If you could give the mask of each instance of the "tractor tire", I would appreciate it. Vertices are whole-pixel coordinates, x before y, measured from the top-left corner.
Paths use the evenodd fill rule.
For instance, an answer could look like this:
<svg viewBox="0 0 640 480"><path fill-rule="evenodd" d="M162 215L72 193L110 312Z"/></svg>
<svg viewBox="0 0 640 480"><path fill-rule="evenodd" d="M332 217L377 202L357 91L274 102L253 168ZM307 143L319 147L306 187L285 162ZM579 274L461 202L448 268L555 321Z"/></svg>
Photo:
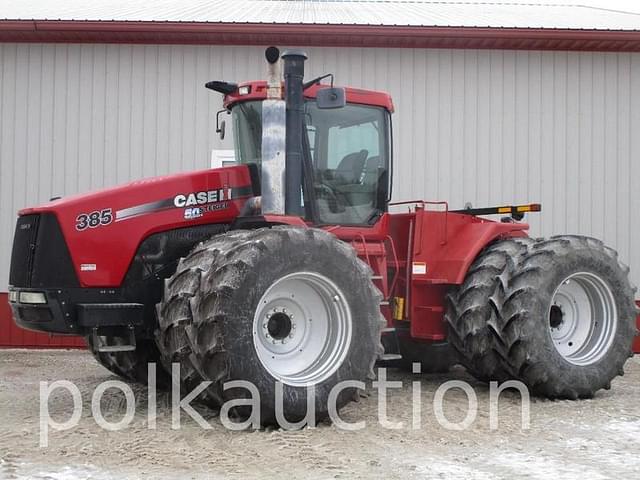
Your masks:
<svg viewBox="0 0 640 480"><path fill-rule="evenodd" d="M535 240L525 237L498 240L486 247L478 256L471 266L462 285L447 295L446 302L445 318L449 328L449 342L458 353L459 361L473 376L482 381L505 380L508 376L503 367L503 361L496 348L496 343L500 343L500 326L502 322L502 310L510 277L520 255Z"/></svg>
<svg viewBox="0 0 640 480"><path fill-rule="evenodd" d="M94 347L92 334L84 337L88 348L98 363L114 374L130 381L147 385L148 381L148 363L156 363L156 384L159 388L166 389L170 388L171 382L170 376L163 366L160 353L154 341L146 339L136 339L136 350L124 352L100 352Z"/></svg>
<svg viewBox="0 0 640 480"><path fill-rule="evenodd" d="M572 399L592 397L599 389L609 389L614 378L624 373L623 367L627 359L632 356L632 344L636 329L636 307L634 301L634 291L628 279L629 269L619 261L616 251L606 246L599 240L580 236L560 236L534 243L520 256L516 270L510 280L502 309L499 334L505 369L511 376L524 382L533 394L550 398Z"/></svg>
<svg viewBox="0 0 640 480"><path fill-rule="evenodd" d="M315 422L320 421L328 415L328 398L332 387L344 380L362 381L373 376L373 367L382 350L380 335L385 323L380 311L381 294L373 284L369 267L357 257L353 248L326 231L286 226L234 232L214 237L198 246L180 262L177 271L166 283L164 301L158 306L159 320L158 342L166 358L180 362L183 382L191 386L196 378L213 382L200 400L219 408L225 401L245 398L248 391L243 388L223 389L226 382L240 380L251 382L260 393L260 424L276 424L276 382L281 382L283 389L282 411L287 422L297 422L307 415L307 388L313 385L315 393ZM357 389L348 387L337 396L337 409L356 398ZM241 417L255 412L235 409Z"/></svg>

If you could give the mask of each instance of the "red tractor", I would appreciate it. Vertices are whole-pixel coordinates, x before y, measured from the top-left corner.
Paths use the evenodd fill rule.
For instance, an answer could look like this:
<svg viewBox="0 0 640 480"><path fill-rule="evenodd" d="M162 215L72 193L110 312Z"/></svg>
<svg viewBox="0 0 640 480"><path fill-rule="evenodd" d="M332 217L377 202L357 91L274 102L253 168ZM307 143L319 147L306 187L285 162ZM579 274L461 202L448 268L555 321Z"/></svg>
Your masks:
<svg viewBox="0 0 640 480"><path fill-rule="evenodd" d="M260 393L263 423L273 422L277 382L284 387L284 412L289 420L305 417L307 389L314 386L316 419L326 415L329 393L340 380L362 381L371 376L377 360L408 366L420 361L424 371L444 368L458 361L480 380L521 379L534 394L551 398L585 398L610 385L632 353L636 310L627 267L620 263L616 252L596 239L571 235L536 240L527 236L528 225L520 222L525 212L541 210L539 204L449 211L447 202L405 201L402 213L389 212L392 180L392 100L386 93L320 84L326 76L304 82L304 52L267 49L269 80L244 83L208 82L207 87L224 95L224 111L232 117L237 165L142 180L92 193L65 198L19 212L11 262L10 301L17 324L36 331L83 335L97 360L114 373L135 381L145 381L148 361L160 364L161 382L169 383L172 362L180 363L180 383L186 392L205 380L212 382L200 399L214 406L248 395L244 388L223 388L226 381L252 381ZM356 388L347 388L338 395L338 409L354 397ZM490 214L506 214L499 223L482 217ZM278 71L284 65L284 86Z"/></svg>

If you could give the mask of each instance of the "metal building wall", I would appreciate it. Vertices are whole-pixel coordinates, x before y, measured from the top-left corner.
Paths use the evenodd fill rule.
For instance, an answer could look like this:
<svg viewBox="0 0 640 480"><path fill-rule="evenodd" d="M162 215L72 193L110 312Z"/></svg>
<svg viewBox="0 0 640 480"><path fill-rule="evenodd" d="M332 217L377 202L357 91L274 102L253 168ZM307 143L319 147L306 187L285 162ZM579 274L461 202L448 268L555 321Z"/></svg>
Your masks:
<svg viewBox="0 0 640 480"><path fill-rule="evenodd" d="M537 201L543 202L544 212L531 218L534 236L567 232L595 235L619 249L623 259L632 264L634 282L640 283L640 225L634 214L640 210L634 179L640 178L640 120L640 54L514 51L309 48L308 76L333 71L338 83L387 90L394 96L397 112L394 118L396 163L394 197L399 200L415 198L448 199L453 209L469 201L476 205ZM231 148L230 140L221 145L214 132L215 111L220 108L220 97L201 87L209 79L243 80L263 77L264 66L261 47L0 44L0 291L7 285L9 257L16 209L46 200L53 195L67 195L142 177L208 166L212 148Z"/></svg>
<svg viewBox="0 0 640 480"><path fill-rule="evenodd" d="M11 320L12 316L6 293L0 293L0 348L8 347L13 348L19 347L24 348L86 348L84 338L75 336L54 335L26 330L19 327Z"/></svg>

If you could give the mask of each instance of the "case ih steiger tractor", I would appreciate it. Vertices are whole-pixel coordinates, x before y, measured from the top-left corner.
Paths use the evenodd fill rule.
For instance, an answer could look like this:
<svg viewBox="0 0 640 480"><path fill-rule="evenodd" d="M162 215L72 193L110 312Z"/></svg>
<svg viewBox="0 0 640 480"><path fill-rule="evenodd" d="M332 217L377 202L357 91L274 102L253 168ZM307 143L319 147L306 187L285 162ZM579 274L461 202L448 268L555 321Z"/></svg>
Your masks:
<svg viewBox="0 0 640 480"><path fill-rule="evenodd" d="M283 389L283 410L289 421L306 416L308 388L314 387L316 420L326 415L329 393L341 381L370 379L376 361L395 362L402 367L420 361L425 372L447 365L450 351L479 380L521 379L534 394L551 398L583 399L610 385L632 353L636 313L627 267L621 264L615 251L596 239L579 236L532 239L527 236L528 225L520 222L525 212L541 210L538 204L450 211L446 202L406 201L401 214L390 212L392 160L391 99L386 93L320 84L326 76L304 82L304 52L267 49L269 80L244 83L208 82L207 87L223 94L225 111L232 116L237 165L143 180L91 193L65 198L19 212L11 261L10 300L16 323L27 329L84 336L96 359L112 372L134 381L146 381L147 362L158 362L161 382L169 383L172 362L180 363L180 385L186 393L205 380L212 382L199 399L214 406L249 395L245 388L224 388L226 381L247 380L259 388L262 423L274 422L277 382ZM358 393L350 386L337 395L338 409ZM507 214L501 221L491 221L482 215ZM283 64L284 85L278 71Z"/></svg>

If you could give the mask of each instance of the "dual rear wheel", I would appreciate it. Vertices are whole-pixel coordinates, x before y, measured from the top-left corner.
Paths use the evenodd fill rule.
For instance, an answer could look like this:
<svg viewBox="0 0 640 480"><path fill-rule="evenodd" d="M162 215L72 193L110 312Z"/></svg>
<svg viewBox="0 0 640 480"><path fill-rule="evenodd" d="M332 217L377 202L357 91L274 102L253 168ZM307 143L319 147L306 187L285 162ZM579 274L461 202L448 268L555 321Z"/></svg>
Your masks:
<svg viewBox="0 0 640 480"><path fill-rule="evenodd" d="M510 239L497 241L482 252L471 267L463 285L447 297L446 319L449 325L451 342L459 353L462 362L473 375L483 380L519 379L535 394L552 398L588 398L601 388L608 389L613 378L623 374L623 365L632 354L632 344L636 329L635 291L628 279L628 268L619 262L617 253L598 240L579 236L559 236L548 240Z"/></svg>

